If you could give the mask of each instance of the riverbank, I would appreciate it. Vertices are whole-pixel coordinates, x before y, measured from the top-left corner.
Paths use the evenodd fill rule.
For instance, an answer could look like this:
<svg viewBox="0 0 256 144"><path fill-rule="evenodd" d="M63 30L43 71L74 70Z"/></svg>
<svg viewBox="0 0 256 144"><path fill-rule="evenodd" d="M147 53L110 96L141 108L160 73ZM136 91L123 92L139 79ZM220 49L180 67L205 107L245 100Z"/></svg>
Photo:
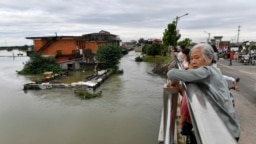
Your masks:
<svg viewBox="0 0 256 144"><path fill-rule="evenodd" d="M167 76L166 75L169 69L170 61L170 56L143 56L143 62L145 62L154 63L155 65L155 66L152 70L153 73L163 76Z"/></svg>
<svg viewBox="0 0 256 144"><path fill-rule="evenodd" d="M159 75L164 76L166 76L167 72L168 72L170 63L168 61L167 63L163 63L155 64L157 65L153 68L152 72Z"/></svg>

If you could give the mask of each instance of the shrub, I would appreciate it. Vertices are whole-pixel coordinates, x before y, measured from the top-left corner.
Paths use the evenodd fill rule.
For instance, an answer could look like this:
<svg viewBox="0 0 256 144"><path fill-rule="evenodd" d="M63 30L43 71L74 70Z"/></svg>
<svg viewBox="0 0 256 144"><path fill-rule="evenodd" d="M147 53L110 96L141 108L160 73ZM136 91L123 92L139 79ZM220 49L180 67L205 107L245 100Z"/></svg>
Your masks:
<svg viewBox="0 0 256 144"><path fill-rule="evenodd" d="M139 56L135 58L135 61L138 62L142 62L144 60Z"/></svg>
<svg viewBox="0 0 256 144"><path fill-rule="evenodd" d="M39 53L36 53L32 54L29 61L25 63L25 64L22 70L17 72L20 74L41 74L47 71L52 71L53 73L57 73L61 72L61 70L59 66L55 61L56 61L54 57L41 57L43 56Z"/></svg>

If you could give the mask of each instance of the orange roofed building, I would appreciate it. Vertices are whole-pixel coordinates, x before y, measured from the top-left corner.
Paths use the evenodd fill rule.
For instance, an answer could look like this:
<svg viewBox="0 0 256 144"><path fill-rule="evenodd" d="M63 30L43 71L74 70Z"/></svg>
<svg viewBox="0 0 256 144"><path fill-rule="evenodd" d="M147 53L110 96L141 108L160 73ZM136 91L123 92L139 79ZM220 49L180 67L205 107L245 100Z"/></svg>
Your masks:
<svg viewBox="0 0 256 144"><path fill-rule="evenodd" d="M28 37L25 39L32 39L34 44L33 52L39 52L44 56L54 56L60 65L62 69L68 69L66 70L73 69L81 69L82 65L88 64L90 63L94 63L93 57L96 53L97 49L100 45L112 44L118 46L119 46L121 41L119 37L119 36L110 33L102 30L98 33L84 34L86 35L78 36L58 36L32 37Z"/></svg>

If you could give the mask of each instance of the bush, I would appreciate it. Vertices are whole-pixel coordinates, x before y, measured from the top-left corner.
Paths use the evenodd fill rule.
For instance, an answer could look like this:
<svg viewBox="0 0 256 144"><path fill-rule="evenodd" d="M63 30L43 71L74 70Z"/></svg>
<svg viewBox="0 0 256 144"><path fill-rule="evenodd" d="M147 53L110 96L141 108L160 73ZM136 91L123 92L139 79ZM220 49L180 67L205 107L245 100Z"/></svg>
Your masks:
<svg viewBox="0 0 256 144"><path fill-rule="evenodd" d="M92 93L94 94L89 93L85 90L78 90L74 91L75 95L81 98L82 99L89 99L99 97L103 96L102 95L102 91L101 91L97 93Z"/></svg>
<svg viewBox="0 0 256 144"><path fill-rule="evenodd" d="M135 58L135 61L138 62L142 62L144 60L139 56Z"/></svg>
<svg viewBox="0 0 256 144"><path fill-rule="evenodd" d="M122 56L121 48L117 46L108 44L109 45L103 45L98 48L96 54L97 60L105 64L101 65L102 69L106 69L111 68L115 69L117 68L118 70L117 65Z"/></svg>
<svg viewBox="0 0 256 144"><path fill-rule="evenodd" d="M158 56L144 56L143 59L144 62L157 63L163 63L171 61L170 60L170 56L162 56L156 55Z"/></svg>
<svg viewBox="0 0 256 144"><path fill-rule="evenodd" d="M25 63L25 64L22 70L17 72L19 73L17 74L41 74L47 71L52 71L54 73L60 73L61 71L60 67L59 66L55 61L56 61L55 58L51 57L41 57L43 56L39 53L36 53L32 54L29 61Z"/></svg>

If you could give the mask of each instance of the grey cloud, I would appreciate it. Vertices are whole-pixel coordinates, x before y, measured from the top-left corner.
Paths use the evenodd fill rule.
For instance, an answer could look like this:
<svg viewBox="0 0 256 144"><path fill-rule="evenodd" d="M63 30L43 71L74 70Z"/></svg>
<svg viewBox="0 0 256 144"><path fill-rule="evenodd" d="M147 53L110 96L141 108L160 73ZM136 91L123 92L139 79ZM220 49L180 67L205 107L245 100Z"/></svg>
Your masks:
<svg viewBox="0 0 256 144"><path fill-rule="evenodd" d="M242 29L244 33L252 34L251 32L256 30L254 25L256 16L255 12L256 2L249 0L239 0L235 1L231 0L217 0L213 1L207 0L203 1L193 0L146 0L96 0L92 1L86 0L46 0L42 1L36 0L9 0L11 1L0 2L0 17L1 19L0 28L5 35L10 38L13 37L14 39L18 36L22 37L33 36L38 36L50 34L57 32L64 35L75 34L82 34L88 32L97 32L104 28L104 29L111 30L117 34L123 34L125 38L138 39L137 35L147 37L152 37L154 36L161 37L164 30L175 18L188 12L188 16L179 19L178 23L178 27L181 31L190 32L183 34L189 36L196 41L195 34L198 37L206 37L201 31L222 31L227 35L234 35L238 25L242 25Z"/></svg>

